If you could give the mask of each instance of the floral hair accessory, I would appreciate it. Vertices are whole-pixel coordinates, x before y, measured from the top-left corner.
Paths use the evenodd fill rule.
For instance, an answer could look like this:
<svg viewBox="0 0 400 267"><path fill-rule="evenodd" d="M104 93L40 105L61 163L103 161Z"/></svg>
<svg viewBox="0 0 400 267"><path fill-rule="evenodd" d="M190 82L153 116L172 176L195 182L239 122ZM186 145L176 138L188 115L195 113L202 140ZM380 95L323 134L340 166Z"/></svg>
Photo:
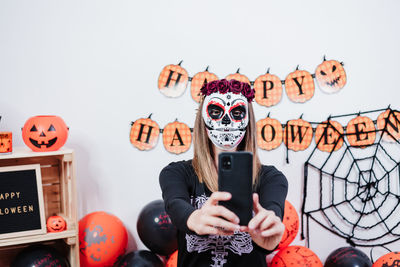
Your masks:
<svg viewBox="0 0 400 267"><path fill-rule="evenodd" d="M201 89L200 90L202 94L202 95L207 96L213 93L220 92L218 93L224 94L228 92L231 92L235 94L241 94L247 98L248 102L252 102L255 96L255 90L251 88L249 84L232 79L233 80L220 79L222 80L211 81L213 82L208 83L204 83Z"/></svg>

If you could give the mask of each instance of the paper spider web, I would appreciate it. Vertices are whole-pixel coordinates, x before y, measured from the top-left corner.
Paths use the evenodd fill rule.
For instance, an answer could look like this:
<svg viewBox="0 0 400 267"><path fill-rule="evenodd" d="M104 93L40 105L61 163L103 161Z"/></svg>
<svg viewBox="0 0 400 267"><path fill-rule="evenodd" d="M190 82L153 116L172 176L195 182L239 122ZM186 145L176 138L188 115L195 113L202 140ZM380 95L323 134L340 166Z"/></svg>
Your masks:
<svg viewBox="0 0 400 267"><path fill-rule="evenodd" d="M364 148L352 147L347 140L345 132L341 137L344 142L342 147L335 152L322 152L315 147L304 166L304 196L302 210L302 239L306 233L308 245L310 241L309 235L310 231L309 224L310 219L334 234L345 239L350 245L367 247L380 246L395 242L400 239L400 142L388 130L388 124L386 120L383 130L374 130L377 134L374 144ZM355 114L335 116L335 118L342 118L361 114ZM383 137L391 138L391 142L386 142ZM372 113L384 110L369 111L363 113ZM395 112L390 109L389 114ZM318 200L314 197L318 194Z"/></svg>

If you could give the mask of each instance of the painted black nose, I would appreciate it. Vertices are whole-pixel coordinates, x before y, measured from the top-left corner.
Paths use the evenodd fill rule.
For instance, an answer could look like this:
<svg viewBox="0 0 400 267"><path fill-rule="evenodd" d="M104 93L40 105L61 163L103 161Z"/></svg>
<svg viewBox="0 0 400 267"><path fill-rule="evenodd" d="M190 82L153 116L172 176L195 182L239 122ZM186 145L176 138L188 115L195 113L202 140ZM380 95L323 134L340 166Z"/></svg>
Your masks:
<svg viewBox="0 0 400 267"><path fill-rule="evenodd" d="M225 125L225 126L230 124L231 122L230 118L229 118L228 114L224 114L226 115L222 118L222 124Z"/></svg>
<svg viewBox="0 0 400 267"><path fill-rule="evenodd" d="M45 137L46 136L43 131L42 131L40 135L38 136L42 137Z"/></svg>

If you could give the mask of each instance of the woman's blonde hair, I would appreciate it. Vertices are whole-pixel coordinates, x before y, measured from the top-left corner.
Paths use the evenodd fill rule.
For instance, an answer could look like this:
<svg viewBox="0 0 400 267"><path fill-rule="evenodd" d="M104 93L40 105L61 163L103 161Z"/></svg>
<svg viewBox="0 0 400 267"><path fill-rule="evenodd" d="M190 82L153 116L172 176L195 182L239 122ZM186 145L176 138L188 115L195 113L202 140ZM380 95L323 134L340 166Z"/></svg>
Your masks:
<svg viewBox="0 0 400 267"><path fill-rule="evenodd" d="M194 151L194 155L192 163L195 172L200 182L205 184L212 192L218 191L218 176L217 169L215 165L213 146L212 142L208 137L205 124L202 115L204 96L203 96L200 101L195 121L193 136ZM244 138L238 146L237 151L247 151L253 153L253 185L255 185L261 165L257 151L256 130L256 126L253 108L251 103L248 103L248 109L249 121Z"/></svg>

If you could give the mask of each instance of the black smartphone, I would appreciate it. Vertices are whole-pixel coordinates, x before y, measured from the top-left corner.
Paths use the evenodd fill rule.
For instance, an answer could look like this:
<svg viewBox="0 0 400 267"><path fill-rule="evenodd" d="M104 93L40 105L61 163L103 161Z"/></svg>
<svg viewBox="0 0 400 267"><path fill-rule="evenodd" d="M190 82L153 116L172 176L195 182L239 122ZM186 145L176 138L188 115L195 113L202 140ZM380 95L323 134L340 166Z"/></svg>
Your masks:
<svg viewBox="0 0 400 267"><path fill-rule="evenodd" d="M252 165L253 155L249 152L221 152L218 157L218 183L219 191L229 192L232 194L232 198L228 201L220 201L218 204L224 206L236 214L240 220L239 225L248 225L248 224L252 217L252 208L253 204L252 197Z"/></svg>

